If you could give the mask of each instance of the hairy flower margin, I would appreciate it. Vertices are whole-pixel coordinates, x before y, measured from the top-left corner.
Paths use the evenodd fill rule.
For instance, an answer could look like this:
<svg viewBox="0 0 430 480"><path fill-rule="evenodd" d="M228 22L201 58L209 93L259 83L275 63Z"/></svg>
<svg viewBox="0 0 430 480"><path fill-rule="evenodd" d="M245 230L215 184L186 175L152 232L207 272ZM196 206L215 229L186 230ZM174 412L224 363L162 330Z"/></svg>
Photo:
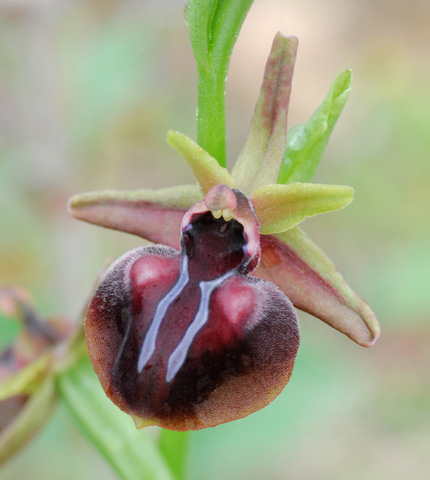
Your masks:
<svg viewBox="0 0 430 480"><path fill-rule="evenodd" d="M87 315L86 331L91 360L106 393L120 408L132 415L138 427L154 424L167 428L181 430L202 428L242 417L266 405L282 390L290 376L298 345L293 315L288 314L294 346L283 361L288 365L267 391L261 386L267 379L267 372L256 363L253 380L231 366L218 373L223 379L195 393L187 405L187 387L185 379L181 384L166 386L173 380L168 365L176 351L171 346L170 357L160 353L159 364L163 370L163 376L156 371L140 388L136 386L146 374L144 368L149 368L148 359L159 346L145 347L152 323L163 321L157 311L170 293L168 288L155 294L139 293L131 270L141 261L140 274L155 268L157 280L152 286L157 289L161 281L174 291L184 271L178 259L187 257L186 238L190 229L197 226L204 235L209 235L200 222L213 227L218 218L227 223L236 222L243 230L241 247L246 251L256 250L253 267L246 270L242 259L234 266L243 281L260 282L263 286L275 284L295 307L316 316L362 346L369 347L378 339L380 329L374 314L365 302L352 291L334 265L297 225L307 217L345 207L352 201L354 191L350 187L305 183L312 179L332 129L349 93L352 73L347 70L338 75L326 99L307 124L295 127L287 134L287 116L293 70L298 40L278 33L274 40L248 138L231 174L190 138L170 130L166 141L187 161L199 185L180 186L161 190L109 191L81 194L70 199L69 210L74 217L98 225L134 234L164 247L151 247L127 254L112 266L100 284ZM262 335L258 349L271 352L282 336L269 340ZM118 380L127 368L136 370L136 366L124 361L125 349L134 351L128 358L139 364L137 371ZM139 328L134 325L142 321L150 296L155 295L151 314ZM215 393L231 376L233 384L211 403ZM242 200L247 203L250 217L243 217L236 207ZM238 408L238 394L249 397L257 387L257 395ZM190 374L195 384L199 382L195 360ZM131 346L125 332L133 328L137 330ZM255 244L250 248L250 231L257 231ZM265 317L266 324L277 316L273 312ZM172 395L178 400L165 407ZM210 215L210 223L198 215ZM141 401L149 403L143 409L138 406ZM167 256L173 263L161 264ZM218 308L211 304L210 316ZM171 303L161 308L165 314ZM173 272L168 281L162 276ZM210 282L200 276L201 284ZM210 235L206 244L214 241ZM173 369L175 374L182 364ZM149 349L145 359L145 348Z"/></svg>

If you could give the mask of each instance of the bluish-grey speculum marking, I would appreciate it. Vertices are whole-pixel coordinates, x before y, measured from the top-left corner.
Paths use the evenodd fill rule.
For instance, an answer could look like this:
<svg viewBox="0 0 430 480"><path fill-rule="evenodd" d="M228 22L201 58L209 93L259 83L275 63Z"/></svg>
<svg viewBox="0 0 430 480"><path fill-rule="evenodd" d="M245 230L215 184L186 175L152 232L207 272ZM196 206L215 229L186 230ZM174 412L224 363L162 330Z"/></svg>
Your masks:
<svg viewBox="0 0 430 480"><path fill-rule="evenodd" d="M183 255L180 273L177 283L174 286L160 301L157 306L153 320L147 333L144 340L139 357L137 367L139 374L141 372L148 361L151 357L155 350L156 344L156 338L162 321L166 313L168 308L171 304L179 295L189 281L188 264L188 259L187 255Z"/></svg>
<svg viewBox="0 0 430 480"><path fill-rule="evenodd" d="M168 361L166 377L166 382L170 382L176 375L182 366L186 358L189 349L196 335L205 324L207 322L209 315L209 302L214 289L220 285L230 276L235 272L231 271L218 278L210 281L201 281L199 285L201 292L201 296L199 308L193 321L187 329L184 336L170 356Z"/></svg>
<svg viewBox="0 0 430 480"><path fill-rule="evenodd" d="M211 296L214 290L219 286L229 277L235 273L233 269L220 277L210 281L200 281L199 286L201 291L201 295L199 307L195 317L177 346L170 356L167 365L166 382L172 381L184 363L189 349L196 335L208 320L209 314L209 305ZM189 281L188 264L188 256L183 254L181 268L178 280L172 289L162 298L157 306L153 320L146 335L142 346L137 365L138 373L141 373L143 369L150 359L156 348L156 341L159 329L169 307L180 294L183 290Z"/></svg>

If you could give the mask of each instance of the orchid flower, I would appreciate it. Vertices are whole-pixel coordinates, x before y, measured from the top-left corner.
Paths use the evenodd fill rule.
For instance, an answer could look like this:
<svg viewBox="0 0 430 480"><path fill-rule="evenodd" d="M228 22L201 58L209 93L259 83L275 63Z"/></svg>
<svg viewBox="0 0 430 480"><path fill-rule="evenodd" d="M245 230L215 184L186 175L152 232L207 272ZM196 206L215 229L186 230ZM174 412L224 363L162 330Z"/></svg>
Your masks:
<svg viewBox="0 0 430 480"><path fill-rule="evenodd" d="M199 429L243 417L265 406L279 394L289 380L299 345L299 331L294 307L312 314L362 346L371 347L379 337L379 325L370 307L353 292L331 261L298 226L305 218L345 207L353 200L353 189L347 186L310 184L334 125L348 96L352 74L348 69L339 74L323 103L306 124L294 127L287 135L287 115L297 44L296 37L286 37L278 33L273 43L247 141L231 173L193 140L176 131L169 131L167 141L187 162L199 184L154 190L92 192L73 196L68 208L74 217L94 224L140 236L156 245L128 252L110 267L103 278L90 305L86 319L86 338L93 366L106 393L113 402L133 417L137 427L156 425L175 430Z"/></svg>

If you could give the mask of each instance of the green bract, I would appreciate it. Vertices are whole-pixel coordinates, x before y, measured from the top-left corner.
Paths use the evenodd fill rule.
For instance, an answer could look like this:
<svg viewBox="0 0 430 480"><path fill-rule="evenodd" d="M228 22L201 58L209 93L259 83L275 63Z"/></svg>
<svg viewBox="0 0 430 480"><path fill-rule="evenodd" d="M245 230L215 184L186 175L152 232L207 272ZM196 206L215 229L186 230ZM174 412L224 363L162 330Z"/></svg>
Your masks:
<svg viewBox="0 0 430 480"><path fill-rule="evenodd" d="M278 179L279 183L304 182L308 182L312 180L321 159L330 136L336 122L350 94L352 82L352 74L351 70L343 70L336 77L326 97L318 108L311 117L305 124L295 126L288 132L287 143Z"/></svg>

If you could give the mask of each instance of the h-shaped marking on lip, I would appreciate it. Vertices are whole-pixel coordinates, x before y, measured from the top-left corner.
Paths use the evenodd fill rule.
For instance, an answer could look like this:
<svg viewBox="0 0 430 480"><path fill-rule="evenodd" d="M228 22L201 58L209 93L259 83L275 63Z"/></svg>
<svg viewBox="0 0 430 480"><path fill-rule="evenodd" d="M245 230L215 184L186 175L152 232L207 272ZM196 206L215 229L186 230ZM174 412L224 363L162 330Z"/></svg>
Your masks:
<svg viewBox="0 0 430 480"><path fill-rule="evenodd" d="M185 332L184 336L170 356L168 361L166 377L166 382L169 383L176 375L182 366L186 358L189 349L198 331L204 326L208 319L209 315L209 304L211 295L214 289L220 285L235 272L231 271L218 278L210 281L201 281L199 285L201 292L201 297L199 307L194 319ZM182 291L189 281L188 264L188 259L187 255L183 255L180 274L177 282L171 290L162 298L157 306L154 317L143 343L139 357L137 367L138 373L141 373L143 369L155 351L157 335L163 319L169 307Z"/></svg>
<svg viewBox="0 0 430 480"><path fill-rule="evenodd" d="M193 321L188 327L183 337L175 349L170 356L168 361L166 377L166 382L169 383L176 375L182 366L186 358L189 349L196 335L199 331L207 322L209 315L209 302L213 290L223 283L227 278L233 274L233 270L218 278L210 281L201 281L199 285L201 292L201 298L199 308Z"/></svg>
<svg viewBox="0 0 430 480"><path fill-rule="evenodd" d="M174 286L160 301L157 306L153 320L147 333L144 340L139 357L137 367L138 373L141 373L144 367L151 357L155 350L156 346L156 338L162 321L166 313L168 308L171 304L179 295L189 281L188 264L188 259L187 255L183 255L180 273L177 283Z"/></svg>

